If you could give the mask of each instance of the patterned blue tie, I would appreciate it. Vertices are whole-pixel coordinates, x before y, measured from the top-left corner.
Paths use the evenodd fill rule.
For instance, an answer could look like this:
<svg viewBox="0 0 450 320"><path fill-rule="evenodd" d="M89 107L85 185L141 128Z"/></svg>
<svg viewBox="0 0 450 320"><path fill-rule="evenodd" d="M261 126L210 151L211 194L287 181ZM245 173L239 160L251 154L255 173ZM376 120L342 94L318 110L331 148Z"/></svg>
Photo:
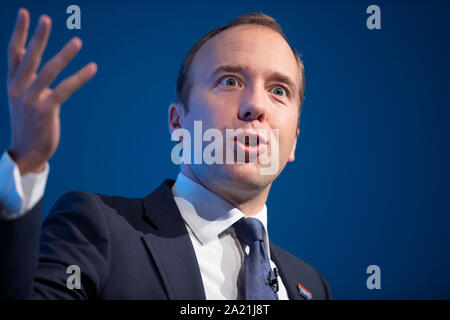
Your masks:
<svg viewBox="0 0 450 320"><path fill-rule="evenodd" d="M278 300L278 295L275 289L270 285L269 280L274 278L274 274L270 267L270 263L266 251L264 243L264 227L260 220L253 218L242 218L233 225L237 237L243 244L248 245L250 250L249 255L245 255L245 279L244 292L246 300Z"/></svg>

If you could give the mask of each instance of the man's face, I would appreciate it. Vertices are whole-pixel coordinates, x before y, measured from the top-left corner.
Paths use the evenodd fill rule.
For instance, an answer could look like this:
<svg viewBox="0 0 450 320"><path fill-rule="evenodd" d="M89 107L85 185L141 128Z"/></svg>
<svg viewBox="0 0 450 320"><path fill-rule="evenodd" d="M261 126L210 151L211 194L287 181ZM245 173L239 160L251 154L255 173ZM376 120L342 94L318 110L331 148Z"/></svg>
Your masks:
<svg viewBox="0 0 450 320"><path fill-rule="evenodd" d="M282 170L288 161L293 161L298 132L297 126L299 97L300 73L294 54L282 36L269 28L256 25L241 25L229 29L217 35L205 43L197 53L192 63L190 76L192 87L189 102L189 110L182 120L182 127L190 131L193 137L194 121L202 121L203 132L210 128L219 129L223 134L225 146L225 129L264 130L268 132L273 129L279 129L278 158L277 172L271 175L261 175L262 164L258 162L227 164L190 164L190 168L198 179L208 185L220 184L235 188L263 188L269 186ZM271 157L271 145L276 142L269 139L265 155Z"/></svg>

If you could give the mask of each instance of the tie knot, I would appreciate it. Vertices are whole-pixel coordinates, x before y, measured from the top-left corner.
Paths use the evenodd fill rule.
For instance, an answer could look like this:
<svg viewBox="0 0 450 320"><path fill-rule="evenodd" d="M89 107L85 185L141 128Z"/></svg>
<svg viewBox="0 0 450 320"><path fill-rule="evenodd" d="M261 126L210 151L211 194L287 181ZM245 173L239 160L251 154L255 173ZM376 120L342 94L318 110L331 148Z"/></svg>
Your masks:
<svg viewBox="0 0 450 320"><path fill-rule="evenodd" d="M236 236L240 239L246 244L250 246L253 242L258 241L264 241L264 227L261 221L256 218L242 218L233 224L236 234Z"/></svg>

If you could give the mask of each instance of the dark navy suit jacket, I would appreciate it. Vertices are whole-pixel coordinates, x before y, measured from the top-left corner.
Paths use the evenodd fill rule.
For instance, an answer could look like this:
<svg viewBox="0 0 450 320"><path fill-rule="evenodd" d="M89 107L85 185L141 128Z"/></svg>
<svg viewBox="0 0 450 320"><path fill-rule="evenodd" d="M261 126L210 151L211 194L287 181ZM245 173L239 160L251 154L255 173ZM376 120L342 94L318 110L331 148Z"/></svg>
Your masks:
<svg viewBox="0 0 450 320"><path fill-rule="evenodd" d="M41 228L41 206L40 202L24 216L13 221L0 221L0 299L205 299L205 293L195 253L185 225L170 190L175 181L168 179L144 199L134 199L101 195L78 191L68 192L57 201ZM331 293L326 281L317 270L270 242L271 257L276 264L290 299L304 299L298 292L296 284L300 283L312 293L313 299L331 299ZM71 274L66 273L68 265L78 265L81 272L81 289L67 289L66 280Z"/></svg>

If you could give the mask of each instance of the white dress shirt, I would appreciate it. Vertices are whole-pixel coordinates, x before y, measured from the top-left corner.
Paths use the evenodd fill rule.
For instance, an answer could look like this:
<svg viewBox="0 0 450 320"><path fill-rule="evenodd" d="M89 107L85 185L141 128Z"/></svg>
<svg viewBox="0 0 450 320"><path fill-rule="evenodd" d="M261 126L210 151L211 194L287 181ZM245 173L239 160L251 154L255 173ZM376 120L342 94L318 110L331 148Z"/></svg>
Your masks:
<svg viewBox="0 0 450 320"><path fill-rule="evenodd" d="M246 215L227 201L190 179L180 172L172 189L175 200L186 225L196 254L205 291L206 299L211 300L233 300L242 298L237 284L242 283L244 255L248 253L248 245L245 249L247 253L243 252L240 242L236 237L232 225ZM266 231L264 242L272 269L277 266L270 258L269 243L267 229L267 207L265 205L254 217L261 221ZM279 288L278 295L280 300L287 300L288 296L284 285L280 277L278 277Z"/></svg>
<svg viewBox="0 0 450 320"><path fill-rule="evenodd" d="M6 150L0 159L0 204L0 218L9 220L17 218L23 215L35 206L34 205L43 197L46 183L49 172L49 165L47 161L43 172L37 174L29 173L23 176L21 176L18 166L11 158Z"/></svg>
<svg viewBox="0 0 450 320"><path fill-rule="evenodd" d="M233 223L244 217L243 213L228 202L213 193L185 176L180 172L172 189L175 201L184 220L196 254L207 299L224 299L229 300L242 299L239 294L238 283L243 274L243 267L244 255L248 253L248 246L245 253L234 234ZM21 176L18 166L5 151L0 159L0 218L9 220L19 218L28 212L43 197L50 165L46 163L45 170L41 173ZM262 222L266 231L264 241L269 259L270 255L267 227L267 209L265 205L255 217ZM280 300L288 300L288 294L280 277L278 277L279 288L278 295ZM271 267L277 266L270 260Z"/></svg>

